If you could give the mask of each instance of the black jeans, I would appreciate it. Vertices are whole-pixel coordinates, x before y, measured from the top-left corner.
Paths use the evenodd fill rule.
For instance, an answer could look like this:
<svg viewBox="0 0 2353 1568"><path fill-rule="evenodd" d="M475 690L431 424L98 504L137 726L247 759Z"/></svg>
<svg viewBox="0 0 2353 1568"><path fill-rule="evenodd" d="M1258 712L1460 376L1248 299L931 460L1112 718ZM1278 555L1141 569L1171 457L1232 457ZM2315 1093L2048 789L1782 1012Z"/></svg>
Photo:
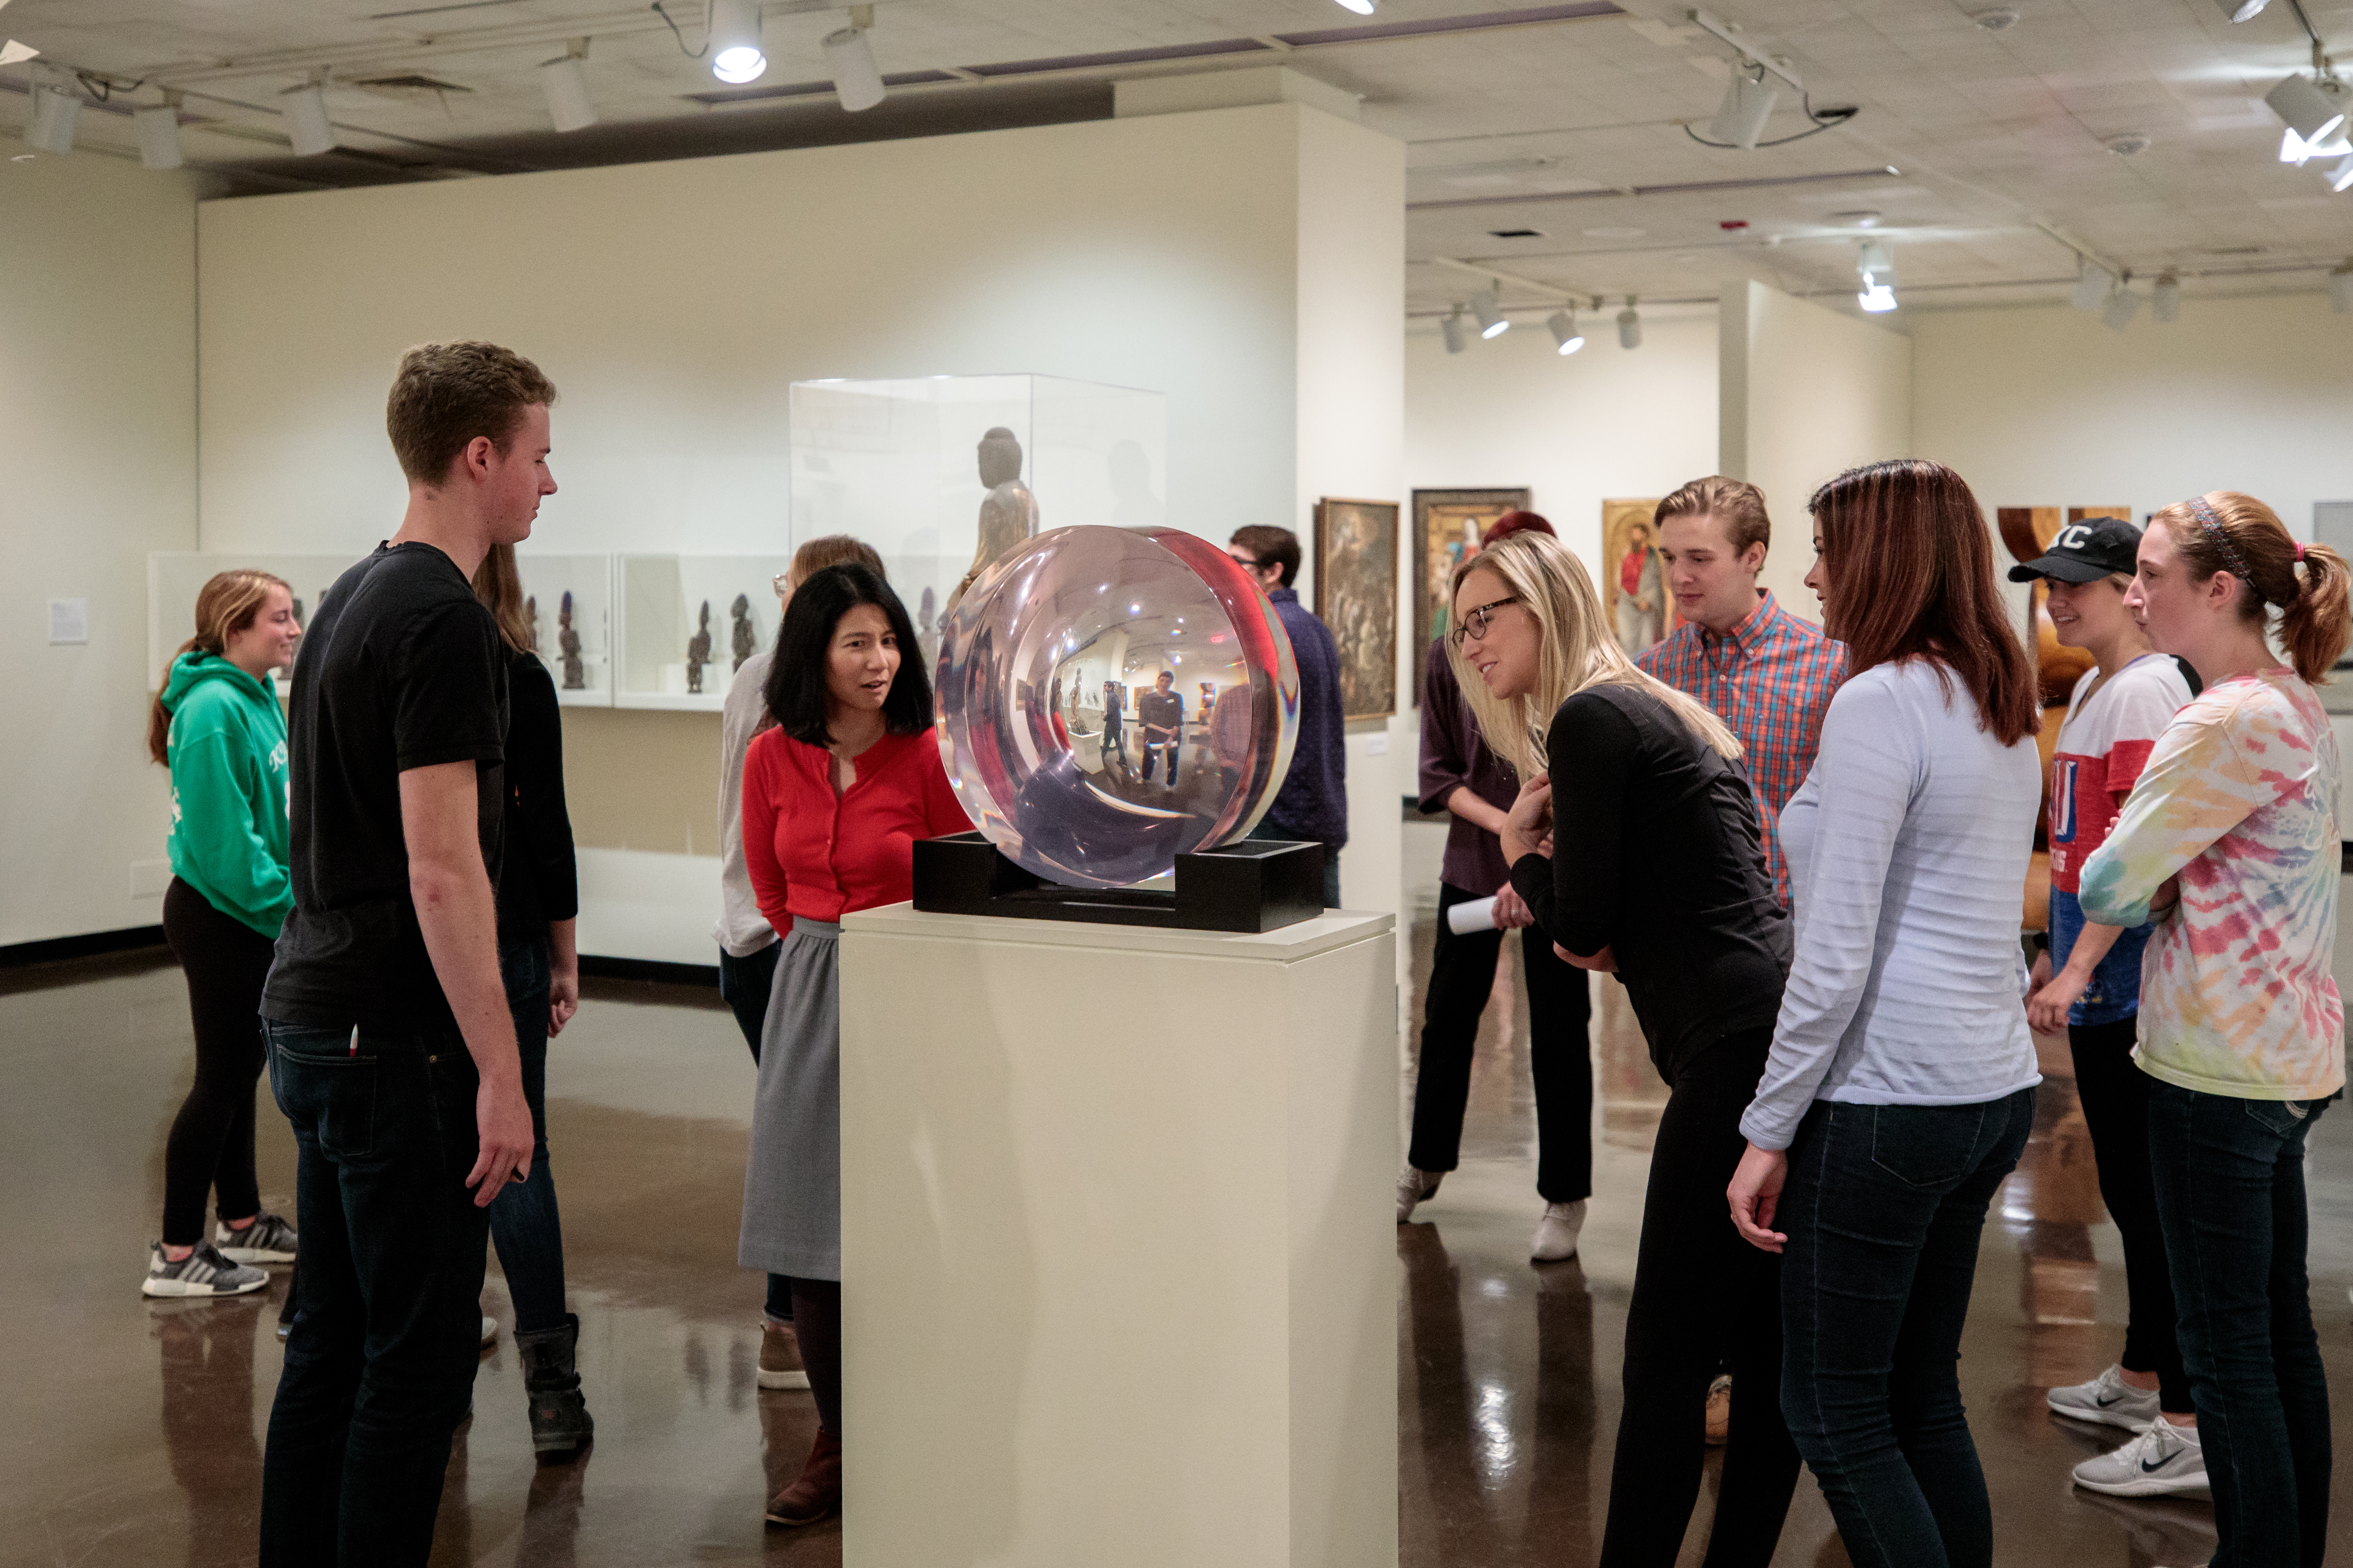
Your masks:
<svg viewBox="0 0 2353 1568"><path fill-rule="evenodd" d="M2152 1081L2148 1126L2158 1205L2179 1309L2180 1348L2191 1387L2219 1534L2215 1568L2288 1568L2322 1563L2329 1515L2331 1436L2326 1377L2310 1310L2304 1155L2307 1135L2322 1107L2309 1102L2240 1100Z"/></svg>
<svg viewBox="0 0 2353 1568"><path fill-rule="evenodd" d="M1600 1563L1606 1568L1672 1568L1703 1479L1706 1390L1728 1353L1734 1376L1730 1434L1705 1563L1708 1568L1763 1568L1770 1563L1795 1488L1800 1459L1781 1417L1778 1397L1781 1349L1778 1259L1744 1243L1731 1222L1725 1193L1747 1143L1738 1129L1769 1054L1772 1030L1766 1026L1721 1039L1688 1062L1673 1081L1654 1144L1626 1332L1622 1413L1617 1436Z"/></svg>
<svg viewBox="0 0 2353 1568"><path fill-rule="evenodd" d="M1148 741L1145 743L1142 776L1147 783L1154 778L1156 760L1165 753L1168 786L1173 787L1176 784L1182 742L1170 740L1166 741Z"/></svg>
<svg viewBox="0 0 2353 1568"><path fill-rule="evenodd" d="M1854 1568L1987 1568L1993 1559L1989 1498L1960 1395L1957 1368L1983 1223L1991 1197L2020 1158L2031 1131L2035 1092L2029 1089L1981 1104L1935 1106L1816 1102L1790 1147L1788 1178L1772 1227L1788 1236L1781 1270L1784 1335L1782 1407L1793 1439L1820 1483Z"/></svg>
<svg viewBox="0 0 2353 1568"><path fill-rule="evenodd" d="M501 972L517 1037L523 1090L533 1120L534 1149L529 1179L505 1187L489 1209L490 1230L514 1306L516 1333L560 1328L565 1323L565 1279L558 1205L549 1162L544 1104L544 1087L552 977L549 946L543 938L510 943L501 948Z"/></svg>
<svg viewBox="0 0 2353 1568"><path fill-rule="evenodd" d="M2155 1082L2133 1059L2138 1020L2127 1018L2105 1024L2071 1026L2068 1030L2079 1098L2094 1150L2100 1194L2119 1232L2124 1249L2130 1313L2120 1365L2158 1376L2161 1409L2189 1416L2194 1411L2179 1345L2176 1308L2157 1208L2149 1145L2148 1100Z"/></svg>
<svg viewBox="0 0 2353 1568"><path fill-rule="evenodd" d="M455 1032L321 1028L268 1023L271 1086L296 1134L301 1293L268 1429L260 1521L260 1563L267 1568L426 1563L454 1430L467 1412L479 1352L479 1298L484 1278L488 1219L463 1183L477 1157L476 1067Z"/></svg>
<svg viewBox="0 0 2353 1568"><path fill-rule="evenodd" d="M218 1213L224 1219L250 1217L260 1206L255 1168L255 1087L265 1059L258 1007L275 950L271 941L212 904L175 876L167 886L162 914L167 941L185 973L196 1055L194 1080L167 1137L161 1239L169 1246L191 1246L206 1239L203 1221L207 1193L216 1193Z"/></svg>
<svg viewBox="0 0 2353 1568"><path fill-rule="evenodd" d="M721 995L730 1007L749 1047L755 1067L761 1056L760 1039L782 946L781 942L774 942L746 957L735 957L721 948L719 965Z"/></svg>
<svg viewBox="0 0 2353 1568"><path fill-rule="evenodd" d="M1547 1203L1568 1203L1591 1195L1591 1119L1593 1089L1589 1043L1590 988L1588 973L1562 961L1540 929L1528 926L1521 933L1522 971L1528 1007L1530 1069L1540 1133L1536 1188ZM1492 992L1505 934L1496 929L1456 936L1447 925L1446 911L1478 896L1443 882L1419 1043L1409 1163L1423 1172L1456 1170L1479 1021Z"/></svg>

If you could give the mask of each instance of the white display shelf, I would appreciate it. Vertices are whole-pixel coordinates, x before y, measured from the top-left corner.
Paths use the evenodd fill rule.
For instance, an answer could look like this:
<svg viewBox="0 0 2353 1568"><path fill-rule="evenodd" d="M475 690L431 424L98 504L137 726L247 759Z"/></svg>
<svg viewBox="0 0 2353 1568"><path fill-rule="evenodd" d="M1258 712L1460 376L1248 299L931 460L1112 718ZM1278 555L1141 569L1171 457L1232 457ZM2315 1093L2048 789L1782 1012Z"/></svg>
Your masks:
<svg viewBox="0 0 2353 1568"><path fill-rule="evenodd" d="M789 566L789 555L687 555L646 553L615 557L617 669L614 706L624 708L719 711L738 661L734 647L735 601L742 598L750 637L744 656L774 647L780 608L772 584ZM700 692L691 691L687 655L707 605L711 642Z"/></svg>
<svg viewBox="0 0 2353 1568"><path fill-rule="evenodd" d="M199 593L212 576L226 570L248 569L267 572L287 582L297 603L299 622L305 626L328 586L362 556L327 553L174 552L149 553L147 560L149 599L147 679L149 691L159 689L163 672L177 649L195 634L194 613ZM284 672L277 672L276 684L282 696Z"/></svg>
<svg viewBox="0 0 2353 1568"><path fill-rule="evenodd" d="M1028 489L1037 507L1032 532L1077 524L1158 527L1166 519L1166 422L1165 397L1160 393L1028 374L797 382L788 389L793 546L826 535L849 534L873 545L927 648L948 595L974 564L986 502L1004 510L1014 498L996 496L981 478L979 444L992 428L1008 431L1019 447L1017 485Z"/></svg>
<svg viewBox="0 0 2353 1568"><path fill-rule="evenodd" d="M559 703L569 707L609 707L614 704L613 557L602 554L559 554L517 551L518 573L532 612L538 654L556 682ZM580 638L580 687L569 688L561 644L563 599L567 592L573 597L573 629Z"/></svg>

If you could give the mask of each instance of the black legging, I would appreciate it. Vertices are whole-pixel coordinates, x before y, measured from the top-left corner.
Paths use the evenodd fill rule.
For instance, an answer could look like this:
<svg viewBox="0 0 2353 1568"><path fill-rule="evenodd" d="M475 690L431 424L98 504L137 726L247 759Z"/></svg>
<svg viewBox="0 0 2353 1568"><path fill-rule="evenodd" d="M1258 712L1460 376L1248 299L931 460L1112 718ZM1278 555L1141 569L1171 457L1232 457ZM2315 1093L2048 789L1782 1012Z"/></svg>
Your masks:
<svg viewBox="0 0 2353 1568"><path fill-rule="evenodd" d="M2128 1017L2110 1023L2068 1027L2078 1095L2094 1151L2099 1190L2122 1240L2129 1301L2127 1330L2119 1363L2129 1370L2158 1375L2161 1410L2186 1416L2195 1410L2178 1342L2177 1315L2165 1241L2158 1220L2149 1145L2149 1102L2153 1080L2133 1059L2138 1019Z"/></svg>
<svg viewBox="0 0 2353 1568"><path fill-rule="evenodd" d="M1727 1350L1734 1373L1730 1432L1705 1562L1707 1568L1764 1568L1772 1559L1796 1483L1800 1459L1783 1421L1778 1399L1781 1351L1778 1258L1742 1242L1730 1219L1725 1190L1746 1144L1738 1124L1756 1090L1772 1042L1769 1026L1721 1038L1681 1068L1656 1132L1625 1337L1623 1398L1600 1563L1607 1568L1669 1568L1676 1560L1703 1478L1705 1392Z"/></svg>
<svg viewBox="0 0 2353 1568"><path fill-rule="evenodd" d="M218 1213L227 1219L253 1215L260 1207L255 1167L255 1087L265 1060L258 1009L274 952L272 942L213 905L175 876L166 887L162 921L168 943L183 967L189 995L195 1051L195 1081L171 1128L166 1148L162 1239L167 1246L192 1246L205 1240L204 1214L207 1191L216 1191Z"/></svg>
<svg viewBox="0 0 2353 1568"><path fill-rule="evenodd" d="M841 1434L841 1382L840 1282L793 1277L791 1284L795 1324L801 1354L823 1429L839 1438Z"/></svg>

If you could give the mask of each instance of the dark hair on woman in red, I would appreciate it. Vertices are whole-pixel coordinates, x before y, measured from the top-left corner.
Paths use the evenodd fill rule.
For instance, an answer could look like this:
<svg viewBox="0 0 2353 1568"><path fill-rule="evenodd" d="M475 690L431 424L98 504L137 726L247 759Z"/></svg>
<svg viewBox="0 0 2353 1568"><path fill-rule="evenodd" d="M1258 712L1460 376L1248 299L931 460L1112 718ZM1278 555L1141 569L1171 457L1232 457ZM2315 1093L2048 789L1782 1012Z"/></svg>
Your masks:
<svg viewBox="0 0 2353 1568"><path fill-rule="evenodd" d="M1490 545L1521 531L1534 531L1556 538L1556 531L1546 518L1532 511L1514 510L1504 513L1488 527L1482 537L1482 546Z"/></svg>
<svg viewBox="0 0 2353 1568"><path fill-rule="evenodd" d="M1847 644L1849 677L1883 664L1926 658L1939 666L1948 690L1957 677L1978 710L1980 724L2006 746L2035 732L2039 724L2037 675L2002 601L1994 569L1989 528L1970 489L1957 473L1937 463L1905 458L1851 468L1824 484L1808 503L1819 527L1827 633Z"/></svg>

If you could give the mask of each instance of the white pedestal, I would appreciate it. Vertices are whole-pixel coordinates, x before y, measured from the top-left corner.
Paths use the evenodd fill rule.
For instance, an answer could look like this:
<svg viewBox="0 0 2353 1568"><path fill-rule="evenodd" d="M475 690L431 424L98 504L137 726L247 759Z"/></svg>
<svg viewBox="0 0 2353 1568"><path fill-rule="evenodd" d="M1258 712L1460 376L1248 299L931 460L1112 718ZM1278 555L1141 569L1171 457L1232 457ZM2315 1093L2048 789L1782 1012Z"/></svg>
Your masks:
<svg viewBox="0 0 2353 1568"><path fill-rule="evenodd" d="M1397 1562L1396 1279L1391 1184L1398 1149L1393 917L1340 912L1261 936L918 913L905 904L847 917L841 950L842 1206L845 1360L845 1568L1323 1565L1377 1568Z"/></svg>

